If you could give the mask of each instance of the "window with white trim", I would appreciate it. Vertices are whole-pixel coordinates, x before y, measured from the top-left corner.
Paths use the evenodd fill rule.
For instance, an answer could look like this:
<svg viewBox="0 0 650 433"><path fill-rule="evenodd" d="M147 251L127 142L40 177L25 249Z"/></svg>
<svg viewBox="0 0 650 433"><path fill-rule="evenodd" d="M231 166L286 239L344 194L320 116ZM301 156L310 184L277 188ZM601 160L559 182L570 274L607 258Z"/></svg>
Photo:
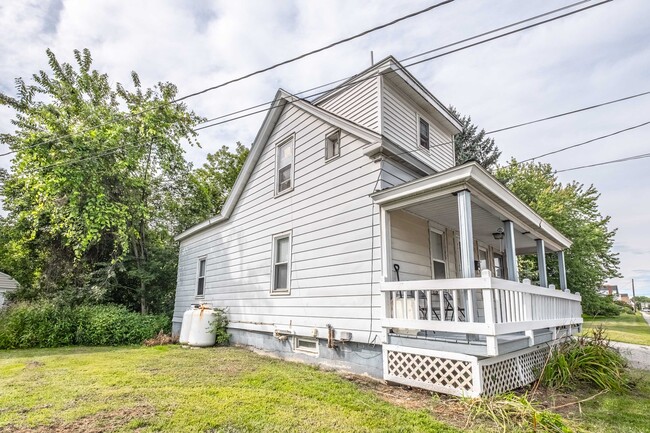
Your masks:
<svg viewBox="0 0 650 433"><path fill-rule="evenodd" d="M205 285L206 263L206 258L200 258L198 263L197 270L197 285L196 296L200 297L204 296L205 290Z"/></svg>
<svg viewBox="0 0 650 433"><path fill-rule="evenodd" d="M494 276L497 278L504 278L504 262L503 255L499 253L493 253L494 272Z"/></svg>
<svg viewBox="0 0 650 433"><path fill-rule="evenodd" d="M430 147L429 124L426 120L421 117L419 117L418 135L419 139L419 146L429 150Z"/></svg>
<svg viewBox="0 0 650 433"><path fill-rule="evenodd" d="M293 137L279 144L276 148L276 194L280 194L293 188L293 177L294 169L293 171L294 155L294 140Z"/></svg>
<svg viewBox="0 0 650 433"><path fill-rule="evenodd" d="M285 233L283 234L275 235L273 238L273 264L272 275L271 294L288 294L290 291L291 254L291 233Z"/></svg>
<svg viewBox="0 0 650 433"><path fill-rule="evenodd" d="M444 250L444 238L442 233L430 229L430 237L431 255L433 275L433 279L446 279L446 264Z"/></svg>
<svg viewBox="0 0 650 433"><path fill-rule="evenodd" d="M341 135L340 130L327 135L325 142L325 161L338 157L340 154L340 137Z"/></svg>

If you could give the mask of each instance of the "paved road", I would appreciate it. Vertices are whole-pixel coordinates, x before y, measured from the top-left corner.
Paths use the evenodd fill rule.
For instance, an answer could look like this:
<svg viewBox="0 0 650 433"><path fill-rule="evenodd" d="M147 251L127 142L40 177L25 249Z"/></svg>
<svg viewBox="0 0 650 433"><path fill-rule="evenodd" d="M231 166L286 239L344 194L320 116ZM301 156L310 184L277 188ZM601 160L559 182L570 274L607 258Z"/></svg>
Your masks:
<svg viewBox="0 0 650 433"><path fill-rule="evenodd" d="M630 367L638 369L650 370L650 346L638 345L619 342L611 342L612 346L618 349L621 354L629 361ZM647 322L650 327L650 314L642 312L643 317Z"/></svg>

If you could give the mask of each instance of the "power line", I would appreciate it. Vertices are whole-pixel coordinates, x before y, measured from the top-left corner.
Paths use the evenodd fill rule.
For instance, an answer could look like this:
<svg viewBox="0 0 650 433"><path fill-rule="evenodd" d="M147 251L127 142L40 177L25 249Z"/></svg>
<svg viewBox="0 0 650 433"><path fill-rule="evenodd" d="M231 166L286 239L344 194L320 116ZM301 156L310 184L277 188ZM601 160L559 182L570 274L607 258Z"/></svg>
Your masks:
<svg viewBox="0 0 650 433"><path fill-rule="evenodd" d="M565 17L611 2L613 0L605 0L600 2L580 9L556 16L546 20L523 27L482 41L431 57L403 66L402 69L429 61L488 42L550 22ZM276 106L272 106L258 111L246 114L222 121L194 129L196 131L205 129L253 115L271 110ZM378 73L368 77L345 84L348 86L356 85L364 81L375 78L380 75L385 75L396 72L395 69ZM90 156L79 160L63 161L55 164L39 167L38 171L54 166L58 166L68 163L72 164L93 158ZM433 144L430 148L434 148L453 143L452 141ZM574 5L571 5L543 14L544 16L557 11L563 10ZM415 149L417 150L407 151L393 156L417 152L425 149ZM306 96L306 98L312 97L329 92L328 90ZM128 144L111 149L116 151L129 146ZM573 4L578 5L584 3L584 1ZM96 155L101 157L104 153ZM14 153L14 151L8 153Z"/></svg>
<svg viewBox="0 0 650 433"><path fill-rule="evenodd" d="M650 153L644 153L646 154L641 154L619 159L614 160L610 160L598 163L591 164L564 169L558 170L554 172L559 173L582 169L589 168L611 164L618 163L647 158L650 157Z"/></svg>
<svg viewBox="0 0 650 433"><path fill-rule="evenodd" d="M605 0L598 3L594 4L563 14L526 26L483 40L440 54L433 56L402 66L403 69L439 58L495 40L507 36L553 21L605 4L613 0ZM256 111L208 125L196 128L195 131L201 130L227 123L236 120L271 110L276 107L272 106L261 110ZM338 87L350 87L375 78L381 75L386 75L397 72L393 70L379 72L376 74L347 83ZM545 16L585 2L583 1L545 13L539 16ZM331 90L326 90L302 97L304 99L315 97L329 92ZM238 114L267 104L259 104L259 105L240 110L231 114ZM229 114L214 118L214 120L229 116ZM295 95L306 93L304 91L294 94ZM438 49L427 51L430 52L437 51ZM456 45L456 43L447 45L449 46ZM411 58L420 56L420 54L411 57ZM466 39L469 40L474 39L475 37Z"/></svg>
<svg viewBox="0 0 650 433"><path fill-rule="evenodd" d="M644 92L618 99L605 102L575 110L570 111L556 115L543 118L510 126L501 128L486 132L486 134L492 134L525 126L561 117L568 115L577 113L600 107L636 98L650 94L650 91Z"/></svg>
<svg viewBox="0 0 650 433"><path fill-rule="evenodd" d="M404 62L419 57L470 41L491 34L528 22L571 8L593 0L583 0L578 2L570 4L564 7L552 10L542 14L538 15L513 23L476 35L439 47L401 59L400 62ZM274 100L269 101L214 117L206 120L200 123L207 123L247 111L265 106L274 102ZM352 75L302 91L292 94L296 96L346 81L356 76ZM358 84L355 81L354 85Z"/></svg>
<svg viewBox="0 0 650 433"><path fill-rule="evenodd" d="M445 0L420 10L400 17L388 22L343 39L339 40L327 45L292 58L255 71L244 75L190 94L175 99L165 103L167 105L171 105L182 101L214 90L268 71L326 50L374 32L391 26L403 21L425 13L454 1L456 0ZM35 145L33 147L44 145L59 141L63 138L72 136L74 134L70 133ZM138 116L161 107L152 107L129 115L131 117ZM87 132L107 123L105 122L99 124L89 128L83 129L79 132ZM0 155L1 157L16 152L8 152Z"/></svg>
<svg viewBox="0 0 650 433"><path fill-rule="evenodd" d="M422 14L454 1L455 0L446 0L413 13L403 16L392 21L364 31L355 35L348 37L325 46L308 52L287 60L275 64L265 68L261 69L202 90L176 99L171 102L179 102L183 100L203 94L208 92L271 70L323 51L366 35L381 29L388 27L405 20Z"/></svg>
<svg viewBox="0 0 650 433"><path fill-rule="evenodd" d="M650 121L649 121L634 126L619 130L609 134L600 136L580 143L558 149L542 154L520 161L520 164L535 160L543 157L555 154L571 149L578 147L600 140L610 137L632 130L648 125Z"/></svg>

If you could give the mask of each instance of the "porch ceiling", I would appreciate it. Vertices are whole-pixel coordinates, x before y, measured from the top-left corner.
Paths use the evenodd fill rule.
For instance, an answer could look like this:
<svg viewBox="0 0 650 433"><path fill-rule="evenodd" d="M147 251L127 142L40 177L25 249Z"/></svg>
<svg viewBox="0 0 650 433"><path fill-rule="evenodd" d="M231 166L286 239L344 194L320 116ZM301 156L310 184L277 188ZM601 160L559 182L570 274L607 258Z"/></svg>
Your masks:
<svg viewBox="0 0 650 433"><path fill-rule="evenodd" d="M371 194L372 199L386 211L401 209L407 210L417 215L451 228L458 229L457 201L454 192L469 190L472 198L472 216L474 237L499 249L501 243L491 235L507 220L513 221L515 228L515 240L517 253L522 254L536 251L534 239L544 239L548 251L561 251L571 246L571 241L568 239L525 204L489 173L475 162L472 162Z"/></svg>
<svg viewBox="0 0 650 433"><path fill-rule="evenodd" d="M459 231L457 198L450 194L438 198L404 208L404 210L445 227ZM503 220L507 219L494 210L481 203L473 197L472 202L472 224L474 239L491 246L498 251L503 251L503 241L496 240L492 234L496 232L498 228L504 228ZM536 252L536 244L534 238L528 234L526 229L515 224L515 241L517 254L523 254Z"/></svg>

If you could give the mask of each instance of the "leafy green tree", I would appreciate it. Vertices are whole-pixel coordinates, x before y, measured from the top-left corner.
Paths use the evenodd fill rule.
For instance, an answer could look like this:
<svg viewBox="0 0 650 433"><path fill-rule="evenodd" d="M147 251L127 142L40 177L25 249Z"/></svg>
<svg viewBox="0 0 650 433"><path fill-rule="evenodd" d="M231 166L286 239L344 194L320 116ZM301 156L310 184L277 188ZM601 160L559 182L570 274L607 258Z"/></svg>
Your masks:
<svg viewBox="0 0 650 433"><path fill-rule="evenodd" d="M159 83L152 89L143 89L137 74L132 72L133 91L118 83L114 87L107 75L92 69L92 58L88 50L74 52L76 65L59 62L53 52L47 51L51 72L41 71L33 76L31 85L20 78L16 80L17 97L0 94L0 103L15 110L14 133L0 135L0 142L14 152L11 170L2 187L4 209L9 212L0 230L4 247L0 255L0 267L11 270L24 288L26 297L65 295L69 303L90 298L96 300L105 299L110 290L122 284L115 279L125 273L138 281L137 285L131 286L143 312L148 311L151 301L149 291L158 271L154 267L153 250L167 255L172 241L166 230L175 223L161 206L164 185L186 182L192 169L183 157L182 142L197 144L193 125L202 120L183 104L174 102L178 90L172 83ZM175 277L164 284L173 288Z"/></svg>
<svg viewBox="0 0 650 433"><path fill-rule="evenodd" d="M470 116L463 116L453 107L449 107L451 113L459 119L463 127L461 132L454 137L455 154L456 164L460 165L473 159L485 168L492 171L495 167L501 152L496 145L494 139L487 137L484 129L478 130L478 127L472 123Z"/></svg>
<svg viewBox="0 0 650 433"><path fill-rule="evenodd" d="M571 291L579 291L583 296L583 306L587 312L597 296L597 289L605 279L619 276L618 268L619 262L618 255L612 251L616 229L609 230L610 216L602 216L598 208L599 193L593 185L587 187L577 182L565 184L560 183L549 164L537 163L518 164L513 158L509 164L496 170L495 176L521 199L574 243L565 253L567 273L567 283ZM535 257L524 257L520 260L522 277L538 280ZM557 270L557 259L554 254L547 257L549 283L559 284L559 276Z"/></svg>

